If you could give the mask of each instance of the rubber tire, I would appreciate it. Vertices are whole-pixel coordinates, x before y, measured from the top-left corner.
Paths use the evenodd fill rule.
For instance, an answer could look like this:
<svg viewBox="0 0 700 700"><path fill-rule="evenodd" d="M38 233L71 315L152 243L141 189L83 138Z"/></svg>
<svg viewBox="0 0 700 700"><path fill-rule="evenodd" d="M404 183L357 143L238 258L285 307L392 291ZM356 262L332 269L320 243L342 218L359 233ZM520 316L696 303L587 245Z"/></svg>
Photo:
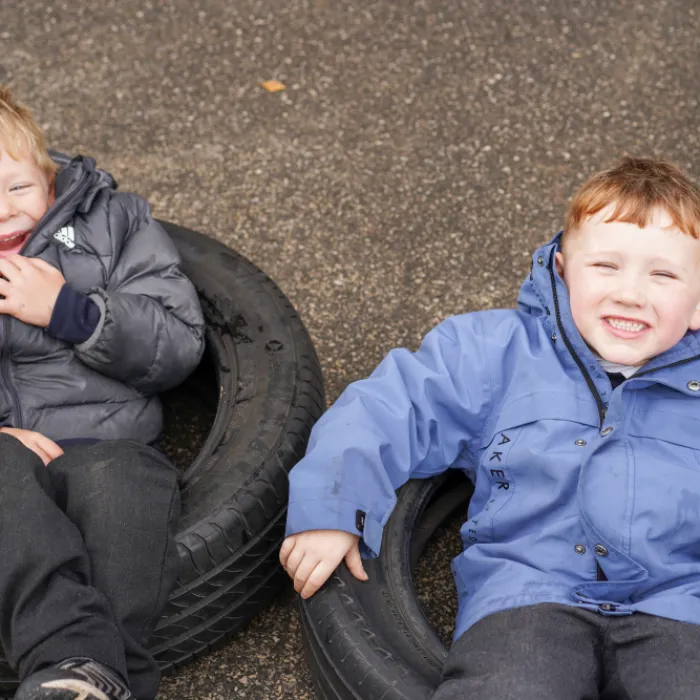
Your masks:
<svg viewBox="0 0 700 700"><path fill-rule="evenodd" d="M151 641L151 650L164 672L185 664L226 641L278 593L286 581L277 556L284 533L289 471L304 454L310 431L325 407L322 376L316 353L300 317L275 283L244 257L210 237L167 222L160 222L175 242L182 257L182 268L197 288L206 318L206 364L213 366L211 400L216 406L216 414L206 441L192 465L184 471L182 487L182 515L176 542L181 560L178 581ZM4 659L0 659L0 697L12 697L18 680Z"/></svg>
<svg viewBox="0 0 700 700"><path fill-rule="evenodd" d="M437 687L446 654L446 649L424 615L414 589L413 570L423 548L437 527L459 509L466 510L473 486L460 474L448 474L431 479L410 481L399 490L397 504L384 530L380 557L363 562L370 579L366 582L357 581L342 564L325 586L309 599L299 603L303 640L318 700L429 700Z"/></svg>

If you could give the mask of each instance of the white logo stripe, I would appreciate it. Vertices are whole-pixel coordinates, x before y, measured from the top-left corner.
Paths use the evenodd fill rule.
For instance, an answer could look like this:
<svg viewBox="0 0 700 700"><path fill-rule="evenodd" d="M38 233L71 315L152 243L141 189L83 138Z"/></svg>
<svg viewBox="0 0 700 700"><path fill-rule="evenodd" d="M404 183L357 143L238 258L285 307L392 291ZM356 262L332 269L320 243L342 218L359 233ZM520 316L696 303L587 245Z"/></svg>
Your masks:
<svg viewBox="0 0 700 700"><path fill-rule="evenodd" d="M60 242L70 249L75 248L75 237L74 228L68 225L63 227L56 232L53 237Z"/></svg>

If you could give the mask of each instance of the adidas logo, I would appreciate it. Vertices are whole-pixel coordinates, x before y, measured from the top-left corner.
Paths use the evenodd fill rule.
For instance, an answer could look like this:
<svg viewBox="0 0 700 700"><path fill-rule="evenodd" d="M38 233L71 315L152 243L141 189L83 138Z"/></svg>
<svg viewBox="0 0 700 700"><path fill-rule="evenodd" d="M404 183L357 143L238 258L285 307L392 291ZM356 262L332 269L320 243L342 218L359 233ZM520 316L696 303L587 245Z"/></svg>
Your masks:
<svg viewBox="0 0 700 700"><path fill-rule="evenodd" d="M75 237L74 228L71 226L64 226L54 234L54 238L65 245L67 248L71 249L75 248Z"/></svg>

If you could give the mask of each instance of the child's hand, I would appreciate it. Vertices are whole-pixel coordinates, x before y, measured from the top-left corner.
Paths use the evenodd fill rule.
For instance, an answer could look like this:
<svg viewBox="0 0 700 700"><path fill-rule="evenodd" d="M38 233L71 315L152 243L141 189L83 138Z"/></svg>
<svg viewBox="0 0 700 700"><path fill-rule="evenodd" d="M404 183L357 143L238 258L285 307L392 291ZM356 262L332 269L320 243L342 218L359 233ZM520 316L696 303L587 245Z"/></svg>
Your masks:
<svg viewBox="0 0 700 700"><path fill-rule="evenodd" d="M0 294L6 298L0 300L0 314L8 314L26 323L44 328L48 327L58 295L65 281L61 272L41 259L24 257L20 255L12 255L5 258L0 258L0 273L6 279L0 279Z"/></svg>
<svg viewBox="0 0 700 700"><path fill-rule="evenodd" d="M38 432L8 427L1 427L0 433L6 433L16 438L37 455L41 458L45 466L52 460L64 454L62 448L53 441Z"/></svg>
<svg viewBox="0 0 700 700"><path fill-rule="evenodd" d="M294 581L294 589L300 593L302 598L308 598L320 588L344 559L349 571L360 580L367 580L367 575L363 567L358 546L359 536L341 530L312 530L295 534L285 539L280 550L280 561L287 572Z"/></svg>

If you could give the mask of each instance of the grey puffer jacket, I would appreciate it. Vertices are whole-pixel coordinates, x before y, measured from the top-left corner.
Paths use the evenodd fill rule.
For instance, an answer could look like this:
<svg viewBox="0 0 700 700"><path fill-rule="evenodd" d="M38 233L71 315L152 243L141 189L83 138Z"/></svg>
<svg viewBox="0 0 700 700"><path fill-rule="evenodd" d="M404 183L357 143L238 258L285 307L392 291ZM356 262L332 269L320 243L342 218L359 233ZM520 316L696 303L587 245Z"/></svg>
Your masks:
<svg viewBox="0 0 700 700"><path fill-rule="evenodd" d="M156 394L180 383L198 364L204 348L204 323L195 288L179 269L179 254L161 226L152 219L148 204L139 196L117 192L115 182L109 173L96 169L94 159L83 157L69 158L52 153L61 168L56 178L56 199L25 244L20 254L40 258L61 270L67 282L75 289L90 295L102 310L100 322L90 338L75 346L50 336L44 329L24 323L8 315L0 315L0 425L35 430L54 440L73 438L128 439L152 443L162 429L162 410Z"/></svg>

